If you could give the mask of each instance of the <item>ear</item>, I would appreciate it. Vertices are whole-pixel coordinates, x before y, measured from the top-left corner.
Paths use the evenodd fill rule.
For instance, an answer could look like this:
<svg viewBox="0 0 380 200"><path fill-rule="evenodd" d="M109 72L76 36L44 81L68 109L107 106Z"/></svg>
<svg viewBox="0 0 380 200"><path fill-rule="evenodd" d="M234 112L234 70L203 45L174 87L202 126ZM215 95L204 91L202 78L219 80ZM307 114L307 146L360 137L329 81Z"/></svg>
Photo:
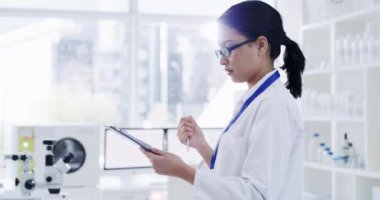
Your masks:
<svg viewBox="0 0 380 200"><path fill-rule="evenodd" d="M264 36L259 36L256 41L256 42L258 49L259 55L263 55L267 53L269 50L269 43L266 37Z"/></svg>

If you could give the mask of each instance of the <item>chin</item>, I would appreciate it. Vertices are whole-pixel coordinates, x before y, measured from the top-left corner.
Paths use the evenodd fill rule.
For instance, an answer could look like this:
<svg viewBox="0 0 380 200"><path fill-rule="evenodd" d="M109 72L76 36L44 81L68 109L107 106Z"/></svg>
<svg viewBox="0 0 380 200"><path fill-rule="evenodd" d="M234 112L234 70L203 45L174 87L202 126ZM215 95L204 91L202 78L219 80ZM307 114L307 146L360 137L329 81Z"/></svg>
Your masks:
<svg viewBox="0 0 380 200"><path fill-rule="evenodd" d="M245 82L245 81L235 77L231 77L231 80L235 83L241 83Z"/></svg>

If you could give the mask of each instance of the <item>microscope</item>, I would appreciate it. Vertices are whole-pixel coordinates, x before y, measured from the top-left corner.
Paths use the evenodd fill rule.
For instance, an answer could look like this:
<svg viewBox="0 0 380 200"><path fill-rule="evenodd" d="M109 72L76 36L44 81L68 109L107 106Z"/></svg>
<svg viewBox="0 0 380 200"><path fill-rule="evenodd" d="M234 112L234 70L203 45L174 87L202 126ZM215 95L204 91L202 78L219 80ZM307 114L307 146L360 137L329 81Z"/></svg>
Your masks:
<svg viewBox="0 0 380 200"><path fill-rule="evenodd" d="M20 188L20 189L22 196L31 196L31 194L34 190L36 186L35 177L34 171L31 168L32 155L28 153L23 153L25 154L19 154L5 155L5 159L9 159L15 161L21 161L21 172L20 177L15 179L15 185Z"/></svg>
<svg viewBox="0 0 380 200"><path fill-rule="evenodd" d="M27 199L32 196L32 192L37 188L48 188L49 198L47 199L65 199L67 195L61 195L60 190L63 184L64 179L64 175L69 172L71 168L68 163L75 157L71 152L66 152L65 155L54 162L56 158L54 157L53 150L56 141L50 140L44 140L42 145L46 145L47 152L45 156L45 163L44 180L38 183L35 179L35 173L31 166L31 161L33 160L33 156L29 153L19 154L6 155L5 158L10 159L14 161L21 161L22 170L19 178L15 178L15 184L20 190L22 199Z"/></svg>
<svg viewBox="0 0 380 200"><path fill-rule="evenodd" d="M42 145L46 145L47 152L48 152L45 157L45 171L44 175L45 181L45 186L48 190L50 194L54 194L58 195L60 192L60 190L64 180L64 174L68 173L69 172L71 168L69 164L68 164L74 157L74 155L70 152L69 152L62 158L60 158L54 165L54 159L53 149L55 142L56 141L50 140L44 140Z"/></svg>

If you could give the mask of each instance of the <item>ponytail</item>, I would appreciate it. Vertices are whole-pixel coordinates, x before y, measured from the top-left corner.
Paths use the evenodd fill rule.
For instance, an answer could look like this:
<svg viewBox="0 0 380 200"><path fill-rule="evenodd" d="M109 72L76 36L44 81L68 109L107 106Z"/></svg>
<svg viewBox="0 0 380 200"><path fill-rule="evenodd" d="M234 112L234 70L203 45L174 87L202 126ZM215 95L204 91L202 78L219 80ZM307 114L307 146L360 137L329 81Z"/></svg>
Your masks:
<svg viewBox="0 0 380 200"><path fill-rule="evenodd" d="M284 64L281 68L286 71L288 82L284 85L288 88L295 99L301 97L302 91L302 78L301 76L304 70L305 64L305 58L297 43L288 38L284 30L281 16L279 12L265 2L255 0L253 1L246 0L231 7L218 18L218 21L235 29L240 33L248 38L256 38L261 35L267 37L270 45L270 57L274 60L281 54L281 45L285 45L286 48L284 58Z"/></svg>
<svg viewBox="0 0 380 200"><path fill-rule="evenodd" d="M286 71L288 81L285 83L287 89L289 89L294 98L298 98L301 97L302 93L302 78L301 76L304 70L305 66L305 58L302 52L297 43L292 40L285 35L283 43L284 44L286 48L284 56L284 65L280 68Z"/></svg>

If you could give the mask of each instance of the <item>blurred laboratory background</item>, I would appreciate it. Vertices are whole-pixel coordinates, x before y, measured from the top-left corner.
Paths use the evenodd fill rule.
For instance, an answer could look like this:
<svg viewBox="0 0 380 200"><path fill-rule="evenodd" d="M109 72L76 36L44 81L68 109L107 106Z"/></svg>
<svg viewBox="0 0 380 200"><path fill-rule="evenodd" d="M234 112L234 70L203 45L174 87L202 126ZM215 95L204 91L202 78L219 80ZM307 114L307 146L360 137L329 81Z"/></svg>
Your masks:
<svg viewBox="0 0 380 200"><path fill-rule="evenodd" d="M135 146L103 125L115 125L158 148L178 154L189 164L197 166L202 158L193 150L187 152L186 147L179 142L176 135L177 123L182 116L192 115L204 129L205 136L212 146L216 144L219 134L229 121L236 101L245 90L245 85L232 83L213 52L218 48L217 39L216 18L229 7L241 1L235 0L158 0L0 0L0 199L41 199L48 192L60 189L60 195L67 195L68 199L99 200L181 200L191 199L191 185L180 180L155 174L148 161ZM290 37L299 43L307 59L304 80L303 96L298 102L305 124L304 200L380 200L380 44L380 0L265 0L279 11L283 17L285 30ZM66 169L63 165L49 165L50 160L54 163L67 162L70 167ZM48 174L59 178L52 181L42 179ZM280 57L275 63L279 67L283 61ZM44 187L33 187L45 181ZM72 152L74 157L69 156L65 152Z"/></svg>

